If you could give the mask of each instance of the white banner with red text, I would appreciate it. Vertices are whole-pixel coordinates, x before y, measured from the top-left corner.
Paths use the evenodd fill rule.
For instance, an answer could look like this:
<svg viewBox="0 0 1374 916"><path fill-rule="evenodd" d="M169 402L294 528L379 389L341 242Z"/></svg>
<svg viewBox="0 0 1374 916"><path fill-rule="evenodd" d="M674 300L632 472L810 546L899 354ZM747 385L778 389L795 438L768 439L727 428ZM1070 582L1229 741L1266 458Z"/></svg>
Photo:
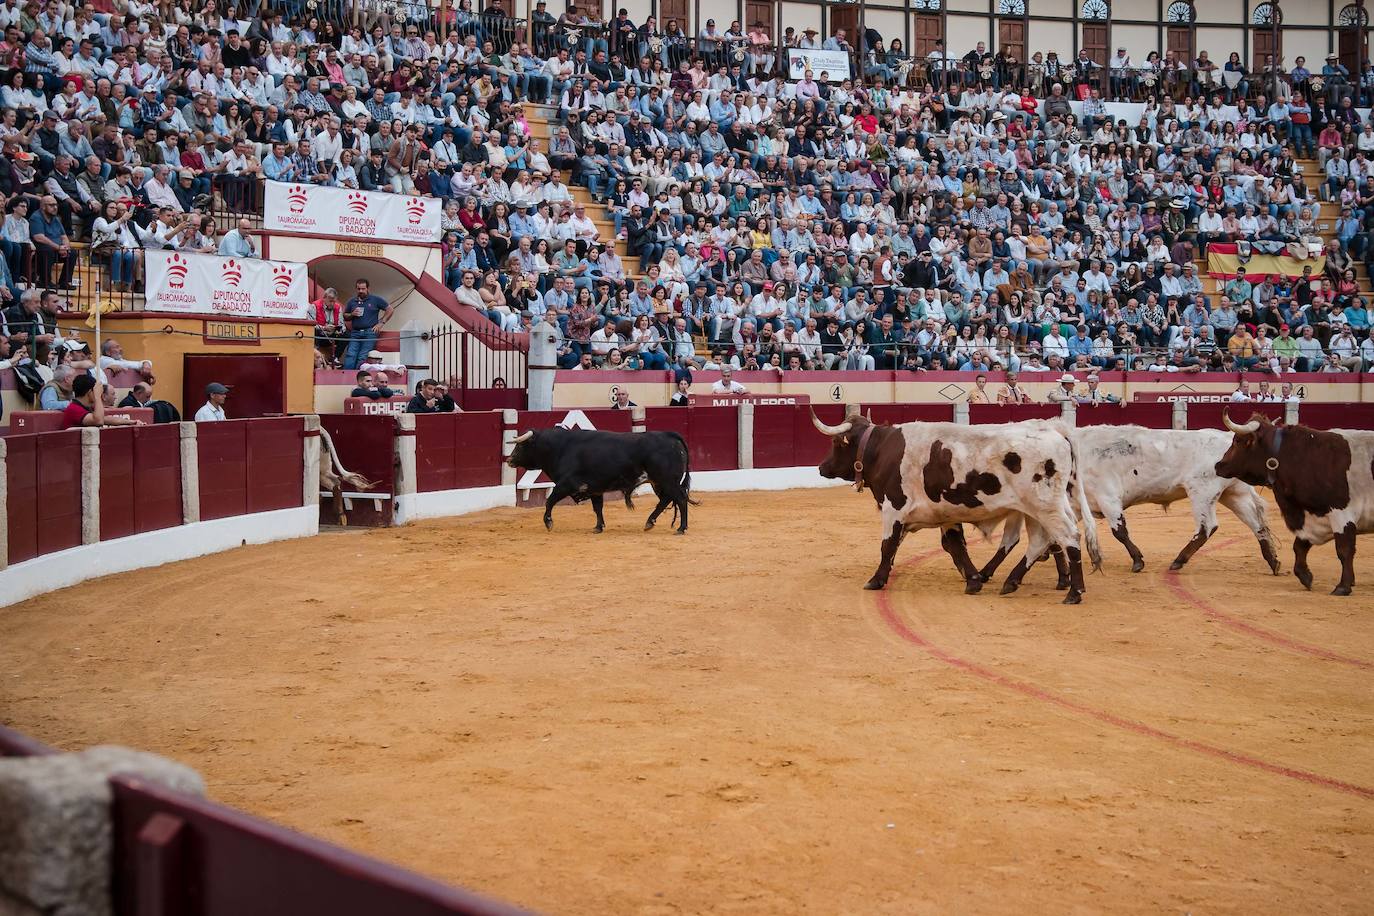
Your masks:
<svg viewBox="0 0 1374 916"><path fill-rule="evenodd" d="M438 243L441 233L442 201L437 198L322 187L305 184L268 181L266 185L264 231L348 237L360 240Z"/></svg>
<svg viewBox="0 0 1374 916"><path fill-rule="evenodd" d="M169 250L148 250L145 255L147 310L276 319L311 319L314 313L309 301L309 285L307 265L300 263L177 252Z"/></svg>

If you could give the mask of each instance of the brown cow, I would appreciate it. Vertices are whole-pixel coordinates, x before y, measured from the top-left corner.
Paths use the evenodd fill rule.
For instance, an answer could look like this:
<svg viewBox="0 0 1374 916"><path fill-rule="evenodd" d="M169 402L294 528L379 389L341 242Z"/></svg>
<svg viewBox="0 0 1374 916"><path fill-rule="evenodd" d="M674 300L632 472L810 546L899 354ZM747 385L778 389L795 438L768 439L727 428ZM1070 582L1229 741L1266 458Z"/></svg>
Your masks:
<svg viewBox="0 0 1374 916"><path fill-rule="evenodd" d="M898 546L908 531L939 527L942 532L941 542L965 577L967 591L977 591L983 582L969 558L959 526L967 521L988 532L1013 513L1027 517L1028 550L1008 579L1002 593L1016 590L1031 560L1050 550L1066 553L1070 588L1064 603L1078 604L1084 589L1077 516L1072 500L1076 492L1082 517L1089 520L1084 532L1094 569L1101 566L1100 548L1081 486L1075 486L1076 462L1073 446L1058 421L1036 421L990 426L916 422L882 427L852 411L840 425L826 426L811 412L815 428L832 438L832 451L818 468L822 476L853 481L858 489L869 488L881 512L883 537L880 564L864 588L880 589L886 586Z"/></svg>
<svg viewBox="0 0 1374 916"><path fill-rule="evenodd" d="M1311 547L1334 539L1342 567L1341 578L1331 594L1344 596L1352 593L1356 535L1374 531L1374 431L1352 430L1321 431L1300 425L1286 426L1257 413L1246 424L1237 424L1223 413L1224 425L1235 434L1229 448L1213 468L1219 476L1237 478L1254 486L1270 486L1287 527L1294 533L1294 575L1310 590L1313 578L1306 559Z"/></svg>

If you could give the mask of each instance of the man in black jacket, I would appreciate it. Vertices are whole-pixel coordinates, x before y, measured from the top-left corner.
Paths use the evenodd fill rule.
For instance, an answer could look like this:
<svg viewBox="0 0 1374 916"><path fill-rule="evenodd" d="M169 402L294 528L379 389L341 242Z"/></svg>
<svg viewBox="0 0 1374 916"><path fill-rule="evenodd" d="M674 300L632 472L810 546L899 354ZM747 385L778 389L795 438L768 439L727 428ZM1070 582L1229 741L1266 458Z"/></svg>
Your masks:
<svg viewBox="0 0 1374 916"><path fill-rule="evenodd" d="M356 385L349 397L363 397L373 400L388 399L394 396L395 392L387 386L377 384L370 372L365 370L357 372Z"/></svg>
<svg viewBox="0 0 1374 916"><path fill-rule="evenodd" d="M437 380L429 378L423 380L417 385L416 392L406 407L406 413L444 413L456 411L456 405L451 396L445 391L441 391Z"/></svg>

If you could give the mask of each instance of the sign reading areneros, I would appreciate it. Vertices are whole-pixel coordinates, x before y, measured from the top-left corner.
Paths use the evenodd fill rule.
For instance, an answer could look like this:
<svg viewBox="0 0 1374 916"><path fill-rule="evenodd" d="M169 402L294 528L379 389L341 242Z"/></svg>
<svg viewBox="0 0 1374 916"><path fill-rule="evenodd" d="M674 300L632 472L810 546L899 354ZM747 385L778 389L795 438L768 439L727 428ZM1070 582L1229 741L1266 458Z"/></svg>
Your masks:
<svg viewBox="0 0 1374 916"><path fill-rule="evenodd" d="M308 277L306 264L179 252L168 250L148 250L145 254L147 285L146 308L150 311L178 312L211 316L219 315L249 318L302 320L313 316L308 296Z"/></svg>
<svg viewBox="0 0 1374 916"><path fill-rule="evenodd" d="M437 243L441 233L441 201L437 198L322 187L307 184L269 181L266 185L264 227L265 231L354 238L363 241L384 242Z"/></svg>

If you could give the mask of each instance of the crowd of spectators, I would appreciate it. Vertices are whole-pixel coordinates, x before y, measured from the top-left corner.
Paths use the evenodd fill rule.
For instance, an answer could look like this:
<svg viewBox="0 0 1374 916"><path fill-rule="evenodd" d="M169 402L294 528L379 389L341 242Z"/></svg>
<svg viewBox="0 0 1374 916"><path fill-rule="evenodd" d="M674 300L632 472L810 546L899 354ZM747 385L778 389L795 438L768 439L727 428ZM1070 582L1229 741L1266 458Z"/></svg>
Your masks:
<svg viewBox="0 0 1374 916"><path fill-rule="evenodd" d="M494 1L475 13L469 0L438 7L362 4L362 25L336 5L126 0L10 0L0 5L0 194L5 202L0 279L9 348L52 369L55 335L40 300L71 283L81 241L117 290L138 287L143 250L164 247L256 257L251 221L230 217L260 210L263 181L287 181L442 197L444 274L456 297L513 331L548 317L561 329L560 365L635 369L675 365L831 369L1047 369L1139 367L1354 371L1374 363L1367 306L1355 265L1374 256L1374 129L1354 106L1364 78L1339 66L1249 73L1229 51L1224 65L1152 54L1137 66L1122 49L1102 67L1038 52L1024 63L979 47L912 58L871 30L857 36L707 23L690 36L675 22L593 21L571 4L556 15L541 1L526 29ZM1246 241L1256 253L1324 251L1324 265L1299 277L1235 278L1209 296L1194 264L1210 241ZM386 303L334 313L339 362L356 370L385 322ZM786 80L788 48L843 50L855 63L853 79L811 72ZM552 137L536 136L530 103L552 105ZM1320 199L1336 202L1339 217L1322 220ZM570 186L585 186L597 203L585 206ZM1126 118L1113 99L1139 100ZM1321 174L1311 189L1299 159Z"/></svg>

